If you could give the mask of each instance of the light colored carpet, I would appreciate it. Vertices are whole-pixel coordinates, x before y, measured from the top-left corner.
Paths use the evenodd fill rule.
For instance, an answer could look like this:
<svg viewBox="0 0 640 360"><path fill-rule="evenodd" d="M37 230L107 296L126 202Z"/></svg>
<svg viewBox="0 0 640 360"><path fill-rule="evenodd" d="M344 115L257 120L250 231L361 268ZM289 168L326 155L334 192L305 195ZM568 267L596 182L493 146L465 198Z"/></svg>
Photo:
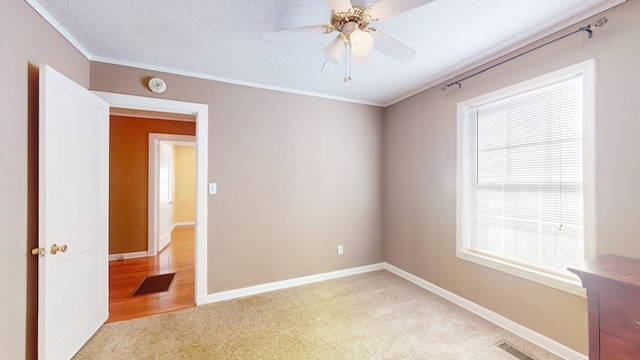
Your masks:
<svg viewBox="0 0 640 360"><path fill-rule="evenodd" d="M513 360L517 358L494 345L504 340L533 358L543 360L559 358L497 326L385 270L381 270L197 307L185 310L140 319L107 324L81 349L74 359L361 359L462 359Z"/></svg>

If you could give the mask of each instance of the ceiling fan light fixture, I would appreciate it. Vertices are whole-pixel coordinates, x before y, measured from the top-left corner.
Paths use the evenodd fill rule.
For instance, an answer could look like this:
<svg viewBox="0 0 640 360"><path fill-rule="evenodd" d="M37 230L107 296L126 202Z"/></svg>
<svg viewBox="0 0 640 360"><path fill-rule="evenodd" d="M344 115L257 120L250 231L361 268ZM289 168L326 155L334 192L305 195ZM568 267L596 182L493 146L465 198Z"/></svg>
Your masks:
<svg viewBox="0 0 640 360"><path fill-rule="evenodd" d="M344 40L341 36L337 36L332 42L323 49L324 54L326 59L330 62L334 64L340 64L340 61L343 56L345 49L346 45Z"/></svg>
<svg viewBox="0 0 640 360"><path fill-rule="evenodd" d="M359 29L356 29L348 35L352 54L356 56L367 56L371 50L373 46L373 38L371 34L367 31L363 31Z"/></svg>

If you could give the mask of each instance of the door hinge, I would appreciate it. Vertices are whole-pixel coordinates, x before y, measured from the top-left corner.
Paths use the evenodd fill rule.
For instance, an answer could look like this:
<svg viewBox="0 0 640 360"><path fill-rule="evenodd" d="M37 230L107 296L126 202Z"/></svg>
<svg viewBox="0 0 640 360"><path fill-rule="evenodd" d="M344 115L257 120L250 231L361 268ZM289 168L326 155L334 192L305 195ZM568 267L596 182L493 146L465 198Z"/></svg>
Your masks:
<svg viewBox="0 0 640 360"><path fill-rule="evenodd" d="M34 248L31 250L31 254L34 255L45 256L46 251L45 248Z"/></svg>

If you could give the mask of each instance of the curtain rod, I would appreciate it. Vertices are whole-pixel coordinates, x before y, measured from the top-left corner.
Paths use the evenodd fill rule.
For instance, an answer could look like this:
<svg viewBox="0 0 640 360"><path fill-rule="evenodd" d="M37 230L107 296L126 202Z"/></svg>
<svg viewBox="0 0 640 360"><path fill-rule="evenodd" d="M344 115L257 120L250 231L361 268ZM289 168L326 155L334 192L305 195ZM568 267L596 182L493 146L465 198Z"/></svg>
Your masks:
<svg viewBox="0 0 640 360"><path fill-rule="evenodd" d="M534 51L563 39L570 36L583 31L588 33L588 37L590 40L593 36L593 29L598 29L604 26L608 21L607 17L603 17L592 24L589 24L569 33L555 39L542 44L536 47L514 56L500 62L477 72L467 76L459 80L446 84L442 86L441 90L444 91L450 87L456 85L460 88L462 87L462 82L483 73L496 67L520 57Z"/></svg>

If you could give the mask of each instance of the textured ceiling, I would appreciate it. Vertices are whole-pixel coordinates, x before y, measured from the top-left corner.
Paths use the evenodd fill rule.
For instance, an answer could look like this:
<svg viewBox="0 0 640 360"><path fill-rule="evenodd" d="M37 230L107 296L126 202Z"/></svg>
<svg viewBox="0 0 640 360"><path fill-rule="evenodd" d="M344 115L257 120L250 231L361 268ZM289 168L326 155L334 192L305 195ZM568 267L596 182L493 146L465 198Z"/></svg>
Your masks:
<svg viewBox="0 0 640 360"><path fill-rule="evenodd" d="M336 34L315 34L284 41L264 41L259 35L267 32L328 23L332 13L325 0L247 0L134 0L26 0L91 60L142 67L248 85L384 106L443 81L474 64L490 59L523 42L546 34L569 21L576 21L612 6L621 0L438 0L372 25L377 29L415 49L418 54L410 61L401 65L374 49L366 63L352 67L352 81L343 83L344 67L335 66L321 73L324 60L322 50ZM370 6L374 1L354 1L355 5Z"/></svg>

